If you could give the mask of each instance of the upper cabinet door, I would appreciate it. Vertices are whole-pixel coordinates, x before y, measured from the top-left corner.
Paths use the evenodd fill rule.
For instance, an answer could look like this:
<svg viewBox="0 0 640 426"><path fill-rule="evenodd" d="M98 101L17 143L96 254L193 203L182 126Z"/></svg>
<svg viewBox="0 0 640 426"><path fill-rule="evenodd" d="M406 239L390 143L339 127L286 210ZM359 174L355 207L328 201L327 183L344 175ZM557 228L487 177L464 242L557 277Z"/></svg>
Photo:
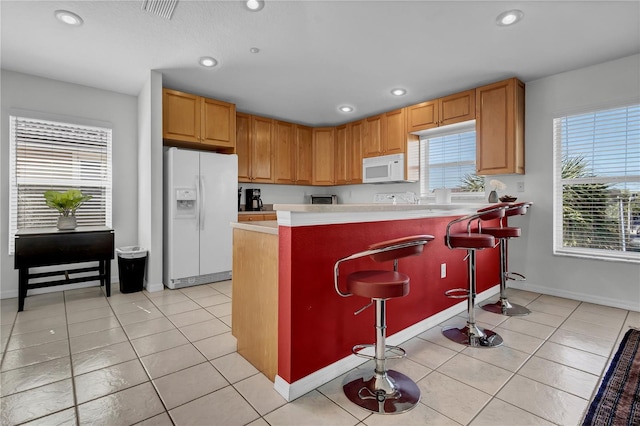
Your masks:
<svg viewBox="0 0 640 426"><path fill-rule="evenodd" d="M335 163L335 183L341 185L349 183L351 162L350 139L347 125L343 125L335 127L335 153L334 157Z"/></svg>
<svg viewBox="0 0 640 426"><path fill-rule="evenodd" d="M295 180L295 129L293 124L280 121L275 121L274 128L274 139L275 165L274 169L275 183L286 184L293 184Z"/></svg>
<svg viewBox="0 0 640 426"><path fill-rule="evenodd" d="M390 154L404 153L406 149L407 137L405 113L405 109L399 109L385 113L386 127L385 125L384 152L385 155Z"/></svg>
<svg viewBox="0 0 640 426"><path fill-rule="evenodd" d="M445 97L439 99L439 126L447 125L471 120L475 119L475 114L476 108L475 97L476 89L466 91Z"/></svg>
<svg viewBox="0 0 640 426"><path fill-rule="evenodd" d="M335 180L334 169L334 157L335 153L334 128L314 128L313 131L313 185L334 185Z"/></svg>
<svg viewBox="0 0 640 426"><path fill-rule="evenodd" d="M237 113L236 116L236 153L238 157L238 182L250 182L251 180L251 129L251 116L247 114Z"/></svg>
<svg viewBox="0 0 640 426"><path fill-rule="evenodd" d="M476 89L476 123L477 145L476 162L477 174L482 175L507 174L524 174L524 84L519 80L512 78Z"/></svg>
<svg viewBox="0 0 640 426"><path fill-rule="evenodd" d="M353 184L362 183L362 150L364 134L364 120L358 120L360 121L353 122L349 124L350 144L351 157L350 160L351 164L349 168L350 170L349 183Z"/></svg>
<svg viewBox="0 0 640 426"><path fill-rule="evenodd" d="M207 98L201 98L202 105L201 109L202 113L202 121L201 142L205 144L220 147L234 148L236 144L235 122L236 118L236 112L235 105L228 103Z"/></svg>
<svg viewBox="0 0 640 426"><path fill-rule="evenodd" d="M312 185L313 179L312 171L313 167L312 154L313 150L312 145L312 129L306 126L296 125L295 128L295 143L296 147L295 152L295 183L299 185Z"/></svg>
<svg viewBox="0 0 640 426"><path fill-rule="evenodd" d="M456 123L475 119L475 89L466 91L407 107L407 132L410 133Z"/></svg>
<svg viewBox="0 0 640 426"><path fill-rule="evenodd" d="M438 126L439 116L438 100L432 100L407 107L407 132L414 132L433 128Z"/></svg>
<svg viewBox="0 0 640 426"><path fill-rule="evenodd" d="M201 118L201 110L200 97L195 95L185 93L169 89L163 89L163 139L187 142L200 142Z"/></svg>
<svg viewBox="0 0 640 426"><path fill-rule="evenodd" d="M252 154L251 165L253 182L274 183L274 160L273 137L273 120L266 118L256 116L252 116Z"/></svg>
<svg viewBox="0 0 640 426"><path fill-rule="evenodd" d="M365 138L363 146L363 157L370 157L379 156L384 153L383 140L385 131L384 124L385 114L380 114L365 119Z"/></svg>

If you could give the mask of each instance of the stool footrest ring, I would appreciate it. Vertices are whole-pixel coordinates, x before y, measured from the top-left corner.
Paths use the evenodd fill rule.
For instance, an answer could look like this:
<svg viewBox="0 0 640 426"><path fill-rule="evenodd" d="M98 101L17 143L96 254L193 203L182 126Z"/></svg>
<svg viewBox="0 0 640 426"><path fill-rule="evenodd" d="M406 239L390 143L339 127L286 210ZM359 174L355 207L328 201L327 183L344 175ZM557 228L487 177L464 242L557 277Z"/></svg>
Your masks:
<svg viewBox="0 0 640 426"><path fill-rule="evenodd" d="M457 299L468 298L469 294L469 289L461 288L454 288L456 289L451 289L444 292L445 296L449 298Z"/></svg>
<svg viewBox="0 0 640 426"><path fill-rule="evenodd" d="M353 346L352 351L353 354L359 357L371 360L376 360L375 356L362 354L357 351L367 348L375 348L375 344L360 344ZM385 356L386 360L393 359L400 359L406 357L406 351L398 346L385 345L385 351L395 351L400 352L395 355Z"/></svg>
<svg viewBox="0 0 640 426"><path fill-rule="evenodd" d="M505 272L505 276L507 280L522 281L526 281L526 277L523 275L518 273L512 272Z"/></svg>

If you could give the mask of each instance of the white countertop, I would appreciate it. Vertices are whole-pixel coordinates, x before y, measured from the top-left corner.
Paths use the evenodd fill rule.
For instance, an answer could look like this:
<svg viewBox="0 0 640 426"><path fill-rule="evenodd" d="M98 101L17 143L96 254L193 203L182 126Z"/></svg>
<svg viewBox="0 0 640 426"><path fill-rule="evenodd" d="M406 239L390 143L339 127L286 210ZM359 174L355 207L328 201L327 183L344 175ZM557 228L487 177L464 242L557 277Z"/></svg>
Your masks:
<svg viewBox="0 0 640 426"><path fill-rule="evenodd" d="M385 212L408 211L438 211L447 215L451 211L456 211L463 210L466 212L474 212L481 208L491 205L491 203L461 203L439 204L400 204L378 203L364 203L362 204L336 204L332 205L320 204L274 204L274 210L281 211L316 213L356 212Z"/></svg>
<svg viewBox="0 0 640 426"><path fill-rule="evenodd" d="M277 211L278 226L309 226L331 224L354 223L395 220L442 217L461 216L474 213L479 209L491 205L487 203L462 203L440 204L373 204L345 204L329 205L307 204L275 204L273 209Z"/></svg>

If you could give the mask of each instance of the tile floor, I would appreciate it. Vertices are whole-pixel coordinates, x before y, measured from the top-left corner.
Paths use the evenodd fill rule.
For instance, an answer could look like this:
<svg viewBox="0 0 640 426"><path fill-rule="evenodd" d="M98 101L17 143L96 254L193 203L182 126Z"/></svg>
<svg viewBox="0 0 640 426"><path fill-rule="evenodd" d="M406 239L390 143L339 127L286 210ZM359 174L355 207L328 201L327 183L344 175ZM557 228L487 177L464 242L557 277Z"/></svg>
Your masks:
<svg viewBox="0 0 640 426"><path fill-rule="evenodd" d="M530 316L509 318L478 310L477 322L502 334L506 345L492 349L466 348L446 340L440 333L441 326L463 324L465 312L402 344L409 356L389 365L415 379L422 392L421 404L406 414L391 416L369 414L348 402L341 392L340 377L289 403L273 390L272 383L236 353L236 342L231 333L231 281L177 290L149 293L120 294L116 288L108 300L98 287L28 296L25 311L17 314L17 299L1 300L0 332L2 355L0 371L1 425L62 425L88 424L97 425L337 425L502 425L579 424L613 352L629 326L640 327L640 313L510 289L510 301L528 306L533 312Z"/></svg>

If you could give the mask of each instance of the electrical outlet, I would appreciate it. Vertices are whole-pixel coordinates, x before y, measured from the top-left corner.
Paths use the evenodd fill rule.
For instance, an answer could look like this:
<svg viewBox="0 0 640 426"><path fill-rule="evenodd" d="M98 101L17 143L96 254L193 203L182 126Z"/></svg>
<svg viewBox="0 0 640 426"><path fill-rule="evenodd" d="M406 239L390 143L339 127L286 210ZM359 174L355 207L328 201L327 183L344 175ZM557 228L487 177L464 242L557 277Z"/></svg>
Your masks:
<svg viewBox="0 0 640 426"><path fill-rule="evenodd" d="M517 191L520 192L524 192L524 182L517 182Z"/></svg>
<svg viewBox="0 0 640 426"><path fill-rule="evenodd" d="M446 276L446 263L442 263L444 264L441 264L441 278L445 278Z"/></svg>

